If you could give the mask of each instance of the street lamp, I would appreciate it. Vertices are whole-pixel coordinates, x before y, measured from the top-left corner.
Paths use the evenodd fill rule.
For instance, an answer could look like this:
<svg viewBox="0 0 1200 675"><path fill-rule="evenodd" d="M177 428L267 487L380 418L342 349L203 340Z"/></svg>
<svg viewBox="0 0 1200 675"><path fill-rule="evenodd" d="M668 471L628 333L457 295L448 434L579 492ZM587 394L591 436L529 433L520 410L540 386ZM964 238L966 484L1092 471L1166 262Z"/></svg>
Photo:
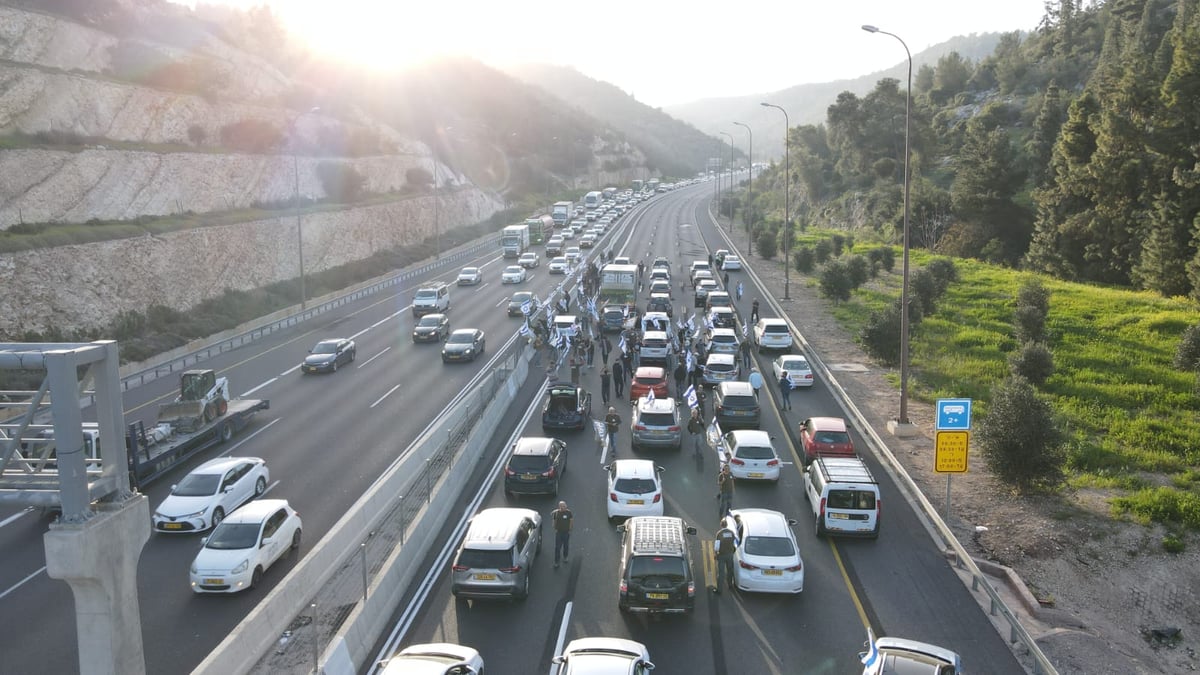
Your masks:
<svg viewBox="0 0 1200 675"><path fill-rule="evenodd" d="M908 61L906 100L906 113L904 177L903 238L900 357L901 378L900 383L900 407L897 427L907 427L910 423L907 413L908 376L909 366L909 266L910 228L909 224L910 170L911 99L912 77L912 60L911 53L905 42L899 36L870 25L863 25L862 29L870 33L878 33L891 36L901 43L906 53Z"/></svg>
<svg viewBox="0 0 1200 675"><path fill-rule="evenodd" d="M314 107L307 111L297 114L289 126L289 131L292 138L292 151L294 174L294 197L296 205L296 213L299 269L299 284L301 311L306 310L306 298L305 275L303 251L302 220L302 215L299 192L298 161L297 155L298 143L295 131L296 123L306 114L314 113L319 111L320 107Z"/></svg>
<svg viewBox="0 0 1200 675"><path fill-rule="evenodd" d="M748 237L748 256L753 254L753 158L752 152L753 146L753 136L751 127L747 124L736 121L732 123L748 130L749 138L748 160L750 176L748 191L747 207L743 210ZM731 227L732 225L732 213L731 215Z"/></svg>
<svg viewBox="0 0 1200 675"><path fill-rule="evenodd" d="M789 214L789 201L791 177L790 172L790 151L789 140L790 120L786 110L779 105L763 102L761 106L778 109L785 115L785 200L784 223L784 251L785 275L785 300L790 300L790 261L788 255L790 240L792 235L790 227Z"/></svg>
<svg viewBox="0 0 1200 675"><path fill-rule="evenodd" d="M728 137L730 144L730 182L729 195L732 196L733 190L733 175L732 171L733 155L733 146L734 140L732 134L722 131L721 130L720 134ZM730 233L732 229L732 205L731 207L731 215L729 227ZM720 203L718 203L718 216L720 215L721 207ZM721 180L721 172L718 172L718 180Z"/></svg>

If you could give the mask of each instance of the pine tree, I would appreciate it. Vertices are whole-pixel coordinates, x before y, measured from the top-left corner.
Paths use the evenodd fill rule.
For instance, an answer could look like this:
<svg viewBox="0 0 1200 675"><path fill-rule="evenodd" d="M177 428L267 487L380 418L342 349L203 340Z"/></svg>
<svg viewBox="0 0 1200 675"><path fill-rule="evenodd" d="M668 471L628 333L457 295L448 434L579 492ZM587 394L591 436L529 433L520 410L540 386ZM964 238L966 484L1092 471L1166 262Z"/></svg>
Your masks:
<svg viewBox="0 0 1200 675"><path fill-rule="evenodd" d="M1040 110L1033 126L1033 131L1025 149L1028 155L1029 175L1033 187L1040 187L1050 175L1050 163L1055 141L1065 118L1065 110L1059 88L1052 80L1042 99Z"/></svg>
<svg viewBox="0 0 1200 675"><path fill-rule="evenodd" d="M1166 297L1178 296L1187 294L1190 286L1187 274L1188 250L1186 244L1190 234L1187 220L1180 218L1179 204L1164 193L1160 193L1154 200L1153 207L1149 213L1145 236L1138 261L1133 270L1134 281L1142 288L1157 292Z"/></svg>
<svg viewBox="0 0 1200 675"><path fill-rule="evenodd" d="M968 124L964 144L958 156L957 174L951 191L952 205L957 218L973 231L972 241L958 240L958 246L972 249L955 251L959 255L976 256L988 242L997 238L1003 240L1006 249L1022 251L1028 246L1028 228L1020 226L1024 219L1012 199L1024 182L1024 172L1020 170L1014 150L1005 130L987 122L1000 116L996 109L1002 104L990 104Z"/></svg>

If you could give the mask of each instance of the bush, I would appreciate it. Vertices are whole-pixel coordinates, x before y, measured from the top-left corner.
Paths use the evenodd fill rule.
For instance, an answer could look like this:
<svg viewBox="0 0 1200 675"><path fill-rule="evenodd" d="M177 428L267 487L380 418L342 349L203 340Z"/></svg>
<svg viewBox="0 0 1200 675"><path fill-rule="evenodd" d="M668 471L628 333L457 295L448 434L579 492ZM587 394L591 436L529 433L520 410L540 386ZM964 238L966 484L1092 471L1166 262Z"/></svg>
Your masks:
<svg viewBox="0 0 1200 675"><path fill-rule="evenodd" d="M849 268L842 260L832 260L822 267L820 274L819 286L822 296L832 300L836 303L849 300L854 286Z"/></svg>
<svg viewBox="0 0 1200 675"><path fill-rule="evenodd" d="M764 259L773 259L777 252L777 246L776 233L769 228L760 228L758 235L755 237L758 254Z"/></svg>
<svg viewBox="0 0 1200 675"><path fill-rule="evenodd" d="M803 246L793 252L793 260L794 268L799 272L805 274L810 274L815 267L815 257L812 248L807 246Z"/></svg>
<svg viewBox="0 0 1200 675"><path fill-rule="evenodd" d="M1050 488L1061 483L1066 456L1063 447L1063 435L1056 425L1050 405L1038 397L1033 386L1025 378L1013 377L1001 383L992 390L988 411L978 422L974 433L975 439L991 471L1001 480L1022 492Z"/></svg>
<svg viewBox="0 0 1200 675"><path fill-rule="evenodd" d="M830 238L832 249L832 256L836 257L840 257L844 251L845 243L845 237L840 234L835 234Z"/></svg>
<svg viewBox="0 0 1200 675"><path fill-rule="evenodd" d="M1176 369L1193 371L1200 368L1200 324L1189 327L1185 330L1177 347L1173 360L1173 364Z"/></svg>
<svg viewBox="0 0 1200 675"><path fill-rule="evenodd" d="M327 198L337 203L351 203L357 201L362 195L365 185L365 179L352 165L339 162L323 161L317 165L317 174Z"/></svg>
<svg viewBox="0 0 1200 675"><path fill-rule="evenodd" d="M859 334L859 342L867 353L885 365L893 366L899 363L900 353L901 314L898 301L874 312L868 317Z"/></svg>
<svg viewBox="0 0 1200 675"><path fill-rule="evenodd" d="M958 270L953 261L948 258L937 258L929 262L925 267L932 275L938 284L939 292L939 296L944 293L951 283L956 282L959 278Z"/></svg>
<svg viewBox="0 0 1200 675"><path fill-rule="evenodd" d="M871 262L879 265L881 269L890 273L894 270L895 264L895 253L892 247L888 246L880 246L870 250L867 254L868 258Z"/></svg>
<svg viewBox="0 0 1200 675"><path fill-rule="evenodd" d="M220 131L221 140L224 145L233 150L255 153L262 153L275 152L283 145L284 135L269 122L255 119L246 119L223 126Z"/></svg>
<svg viewBox="0 0 1200 675"><path fill-rule="evenodd" d="M817 242L814 249L814 255L817 264L824 264L830 259L832 251L832 245L830 241L824 239Z"/></svg>
<svg viewBox="0 0 1200 675"><path fill-rule="evenodd" d="M1013 375L1023 377L1035 386L1041 386L1054 372L1053 354L1044 342L1029 341L1024 343L1020 349L1009 356L1008 363L1010 371Z"/></svg>
<svg viewBox="0 0 1200 675"><path fill-rule="evenodd" d="M927 268L921 268L912 273L910 279L910 297L920 308L923 315L929 315L935 313L937 300L941 297L943 291L934 275Z"/></svg>
<svg viewBox="0 0 1200 675"><path fill-rule="evenodd" d="M189 140L195 145L199 145L203 144L207 137L207 133L204 127L198 124L194 124L189 126L187 131Z"/></svg>
<svg viewBox="0 0 1200 675"><path fill-rule="evenodd" d="M1045 340L1045 316L1038 308L1029 306L1018 306L1014 312L1014 336L1020 343L1035 342L1041 342Z"/></svg>
<svg viewBox="0 0 1200 675"><path fill-rule="evenodd" d="M847 270L852 288L857 288L863 285L872 275L873 268L872 265L865 256L855 254L847 256L843 259L845 266Z"/></svg>
<svg viewBox="0 0 1200 675"><path fill-rule="evenodd" d="M1039 310L1043 316L1048 315L1049 309L1049 291L1043 286L1039 280L1034 279L1026 282L1018 289L1017 302L1017 307L1030 307Z"/></svg>
<svg viewBox="0 0 1200 675"><path fill-rule="evenodd" d="M406 184L411 186L424 188L433 184L433 176L429 171L422 167L412 167L407 169L405 174L406 178Z"/></svg>

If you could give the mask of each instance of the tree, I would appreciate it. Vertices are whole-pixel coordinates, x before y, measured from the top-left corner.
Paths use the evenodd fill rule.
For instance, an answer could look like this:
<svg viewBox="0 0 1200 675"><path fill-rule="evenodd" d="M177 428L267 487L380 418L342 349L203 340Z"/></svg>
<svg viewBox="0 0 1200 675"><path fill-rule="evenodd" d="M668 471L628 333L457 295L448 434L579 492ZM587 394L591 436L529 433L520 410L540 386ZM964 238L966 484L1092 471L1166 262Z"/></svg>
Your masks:
<svg viewBox="0 0 1200 675"><path fill-rule="evenodd" d="M931 100L938 103L945 103L953 99L957 94L966 90L966 86L973 72L973 65L955 50L939 58L935 71L934 86L930 93Z"/></svg>
<svg viewBox="0 0 1200 675"><path fill-rule="evenodd" d="M1030 180L1035 187L1042 185L1050 174L1050 163L1056 138L1065 118L1065 109L1058 86L1052 81L1044 94L1038 114L1033 126L1033 131L1026 145Z"/></svg>
<svg viewBox="0 0 1200 675"><path fill-rule="evenodd" d="M1025 174L1019 167L1015 151L1005 130L994 126L993 116L1002 115L1002 104L993 103L986 106L979 116L968 123L965 139L958 158L958 169L951 192L951 203L960 224L951 228L959 230L954 251L947 251L962 256L976 256L991 239L1000 239L1006 242L1014 259L1027 249L1029 233L1027 218L1013 200L1024 182ZM973 232L971 237L962 236L967 230Z"/></svg>
<svg viewBox="0 0 1200 675"><path fill-rule="evenodd" d="M1041 386L1053 373L1054 368L1052 352L1045 343L1030 341L1023 344L1020 349L1009 355L1008 364L1012 375L1024 378L1036 386Z"/></svg>
<svg viewBox="0 0 1200 675"><path fill-rule="evenodd" d="M849 300L854 286L852 278L852 272L842 260L832 260L821 268L819 286L821 295L837 303Z"/></svg>
<svg viewBox="0 0 1200 675"><path fill-rule="evenodd" d="M757 248L759 256L765 259L773 259L777 252L777 234L775 230L769 227L763 227L759 229L756 239Z"/></svg>
<svg viewBox="0 0 1200 675"><path fill-rule="evenodd" d="M1001 383L992 389L987 413L977 422L974 436L990 469L998 478L1021 492L1027 492L1054 487L1061 483L1066 456L1063 447L1063 435L1056 425L1050 405L1038 397L1034 388L1026 379L1016 376Z"/></svg>

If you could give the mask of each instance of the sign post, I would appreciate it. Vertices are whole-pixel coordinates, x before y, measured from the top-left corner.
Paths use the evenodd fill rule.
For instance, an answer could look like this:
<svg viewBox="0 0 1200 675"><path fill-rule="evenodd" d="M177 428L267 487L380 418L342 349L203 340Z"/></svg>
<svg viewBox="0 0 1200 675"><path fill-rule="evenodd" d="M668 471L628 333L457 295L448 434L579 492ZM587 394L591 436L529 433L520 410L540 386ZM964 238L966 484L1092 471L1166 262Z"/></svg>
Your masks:
<svg viewBox="0 0 1200 675"><path fill-rule="evenodd" d="M947 474L945 509L944 514L949 515L952 475L956 473L966 473L968 469L971 405L972 399L939 399L936 406L937 412L935 450L935 472Z"/></svg>

